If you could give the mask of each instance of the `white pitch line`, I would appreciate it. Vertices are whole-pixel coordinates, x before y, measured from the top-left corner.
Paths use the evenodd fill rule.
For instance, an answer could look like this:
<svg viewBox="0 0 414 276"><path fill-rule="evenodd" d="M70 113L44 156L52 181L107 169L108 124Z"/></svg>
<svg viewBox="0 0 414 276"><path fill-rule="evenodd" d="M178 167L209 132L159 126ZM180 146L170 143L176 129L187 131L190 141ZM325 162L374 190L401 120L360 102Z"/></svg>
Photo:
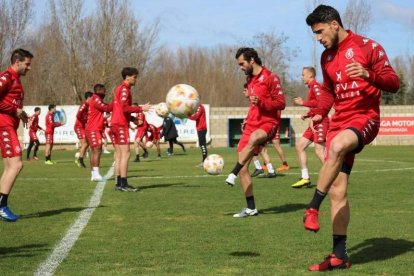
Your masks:
<svg viewBox="0 0 414 276"><path fill-rule="evenodd" d="M83 230L88 223L95 209L99 206L100 202L107 179L109 179L113 174L115 168L111 167L108 172L105 176L103 181L97 183L95 190L89 202L88 207L81 212L76 220L59 243L54 249L50 256L42 263L39 266L34 274L36 276L53 275L58 267L66 257L78 239Z"/></svg>

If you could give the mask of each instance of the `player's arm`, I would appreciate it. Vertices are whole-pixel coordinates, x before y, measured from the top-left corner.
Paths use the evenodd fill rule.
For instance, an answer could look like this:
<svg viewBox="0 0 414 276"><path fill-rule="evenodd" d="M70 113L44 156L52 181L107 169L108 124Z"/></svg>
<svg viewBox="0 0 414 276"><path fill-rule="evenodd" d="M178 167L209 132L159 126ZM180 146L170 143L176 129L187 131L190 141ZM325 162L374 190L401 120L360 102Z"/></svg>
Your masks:
<svg viewBox="0 0 414 276"><path fill-rule="evenodd" d="M257 104L260 108L268 111L279 110L284 110L286 105L285 99L284 92L279 79L275 76L272 76L267 79L268 85L267 83L268 90L269 88L270 96L268 97L259 99L258 103Z"/></svg>
<svg viewBox="0 0 414 276"><path fill-rule="evenodd" d="M349 77L361 77L366 80L374 86L379 89L385 91L393 93L397 92L400 86L400 81L395 71L391 66L388 58L382 46L374 42L363 49L367 57L368 63L368 68L364 68L360 63L354 60L352 63L346 66L346 72Z"/></svg>
<svg viewBox="0 0 414 276"><path fill-rule="evenodd" d="M200 104L196 112L192 115L188 117L190 120L194 120L195 121L199 119L201 117L202 113L202 108L201 104Z"/></svg>

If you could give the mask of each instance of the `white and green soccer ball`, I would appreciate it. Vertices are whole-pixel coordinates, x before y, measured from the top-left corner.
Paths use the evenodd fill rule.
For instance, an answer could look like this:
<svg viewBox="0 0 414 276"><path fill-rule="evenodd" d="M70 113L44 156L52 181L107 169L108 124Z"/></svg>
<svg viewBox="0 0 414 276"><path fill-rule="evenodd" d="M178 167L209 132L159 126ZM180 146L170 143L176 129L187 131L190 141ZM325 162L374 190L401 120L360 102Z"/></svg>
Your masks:
<svg viewBox="0 0 414 276"><path fill-rule="evenodd" d="M152 141L147 141L145 144L146 148L148 148L148 149L153 147L154 145Z"/></svg>
<svg viewBox="0 0 414 276"><path fill-rule="evenodd" d="M174 116L181 118L187 118L195 113L200 103L200 99L197 90L193 87L189 85L185 84L177 84L170 89L167 94L166 99L166 103L169 110Z"/></svg>
<svg viewBox="0 0 414 276"><path fill-rule="evenodd" d="M213 175L218 175L222 173L224 168L224 160L220 155L216 154L211 154L207 156L207 157L204 161L203 165L204 169L208 174Z"/></svg>
<svg viewBox="0 0 414 276"><path fill-rule="evenodd" d="M162 102L156 105L158 106L155 107L155 111L157 115L164 118L168 116L169 112L169 110L167 104L164 102Z"/></svg>

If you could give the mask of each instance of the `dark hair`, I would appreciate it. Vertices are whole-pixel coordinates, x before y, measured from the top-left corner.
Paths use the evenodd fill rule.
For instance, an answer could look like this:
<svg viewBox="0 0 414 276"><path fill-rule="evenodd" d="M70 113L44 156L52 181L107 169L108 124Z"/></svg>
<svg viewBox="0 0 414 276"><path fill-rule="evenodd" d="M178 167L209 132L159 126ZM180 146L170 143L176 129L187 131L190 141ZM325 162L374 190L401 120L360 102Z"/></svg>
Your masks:
<svg viewBox="0 0 414 276"><path fill-rule="evenodd" d="M238 59L242 54L246 61L251 61L252 58L255 62L257 64L261 66L262 64L262 62L258 55L257 51L255 49L251 48L239 48L237 51L235 58Z"/></svg>
<svg viewBox="0 0 414 276"><path fill-rule="evenodd" d="M42 109L39 107L35 107L34 112L40 111Z"/></svg>
<svg viewBox="0 0 414 276"><path fill-rule="evenodd" d="M244 88L246 88L248 87L247 83L244 83L243 87L244 85Z"/></svg>
<svg viewBox="0 0 414 276"><path fill-rule="evenodd" d="M311 71L312 77L315 77L316 75L316 71L314 67L308 66L307 67L303 67L304 71L305 69L308 70L310 73Z"/></svg>
<svg viewBox="0 0 414 276"><path fill-rule="evenodd" d="M24 61L26 57L27 58L32 58L34 57L33 54L26 50L21 48L17 49L16 49L12 52L11 59L11 64L13 64L17 61Z"/></svg>
<svg viewBox="0 0 414 276"><path fill-rule="evenodd" d="M138 69L134 67L124 67L122 70L121 75L122 73L122 78L125 80L127 76L129 76L138 75L139 73Z"/></svg>
<svg viewBox="0 0 414 276"><path fill-rule="evenodd" d="M307 25L311 26L317 23L329 23L333 21L336 20L343 29L343 25L338 11L334 8L330 6L324 5L320 5L314 9L314 11L307 16L306 21Z"/></svg>
<svg viewBox="0 0 414 276"><path fill-rule="evenodd" d="M91 91L87 91L87 93L86 91L84 95L85 99L91 98L89 97L92 97L93 93Z"/></svg>
<svg viewBox="0 0 414 276"><path fill-rule="evenodd" d="M95 84L93 88L93 89L95 93L99 91L99 90L104 88L106 87L102 84Z"/></svg>
<svg viewBox="0 0 414 276"><path fill-rule="evenodd" d="M50 104L48 107L48 109L49 111L57 106L53 104Z"/></svg>

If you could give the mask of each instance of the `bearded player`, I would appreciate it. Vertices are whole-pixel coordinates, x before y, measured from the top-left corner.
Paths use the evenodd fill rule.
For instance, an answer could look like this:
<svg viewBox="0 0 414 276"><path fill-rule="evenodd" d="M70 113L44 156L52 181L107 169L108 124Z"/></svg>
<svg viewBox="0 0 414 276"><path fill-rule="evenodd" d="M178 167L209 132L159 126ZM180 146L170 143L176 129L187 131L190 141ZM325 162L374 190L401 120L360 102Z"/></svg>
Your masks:
<svg viewBox="0 0 414 276"><path fill-rule="evenodd" d="M29 51L22 49L15 49L11 56L11 65L4 71L0 73L0 145L3 161L3 173L0 179L0 218L6 221L13 222L19 219L19 216L14 214L8 206L8 199L16 179L20 172L23 166L22 157L22 152L17 133L20 120L27 124L28 117L23 108L24 91L20 79L21 76L25 76L27 72L31 69L31 61L33 56Z"/></svg>
<svg viewBox="0 0 414 276"><path fill-rule="evenodd" d="M347 230L350 219L350 211L347 193L348 181L354 162L355 155L374 139L378 133L380 125L380 109L381 91L397 92L400 85L399 79L392 67L382 46L373 40L355 34L351 31L344 29L338 11L332 7L324 5L320 5L306 18L306 22L311 28L317 40L326 48L321 57L321 65L323 76L323 83L321 89L321 96L314 114L311 119L315 123L319 123L332 107L336 110L331 119L326 142L326 154L325 161L320 171L315 193L304 214L304 229L316 232L320 229L318 217L321 204L328 192L330 194L333 250L323 262L307 267L312 271L322 271L340 268L350 268L350 263L346 248Z"/></svg>

